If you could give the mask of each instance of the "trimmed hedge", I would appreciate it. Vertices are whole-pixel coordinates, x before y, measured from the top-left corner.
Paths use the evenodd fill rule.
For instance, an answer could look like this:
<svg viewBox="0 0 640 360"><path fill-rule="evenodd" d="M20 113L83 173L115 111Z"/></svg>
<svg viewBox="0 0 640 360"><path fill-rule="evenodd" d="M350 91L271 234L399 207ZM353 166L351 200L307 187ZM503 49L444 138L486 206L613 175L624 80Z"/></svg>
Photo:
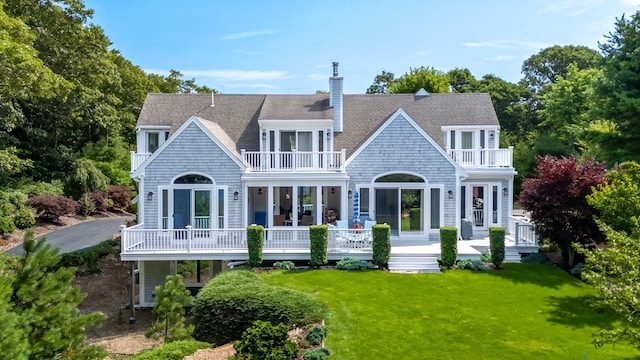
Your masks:
<svg viewBox="0 0 640 360"><path fill-rule="evenodd" d="M249 265L252 267L258 267L261 265L263 257L264 233L264 228L259 225L252 225L247 228L247 237L248 247Z"/></svg>
<svg viewBox="0 0 640 360"><path fill-rule="evenodd" d="M390 235L390 226L386 224L375 224L372 228L373 243L372 244L372 260L373 264L382 267L386 267L390 257L391 246Z"/></svg>
<svg viewBox="0 0 640 360"><path fill-rule="evenodd" d="M409 210L410 228L411 229L420 229L421 227L421 209L419 208L412 208Z"/></svg>
<svg viewBox="0 0 640 360"><path fill-rule="evenodd" d="M505 228L497 227L490 227L489 230L490 245L491 261L496 267L500 267L504 261L505 257Z"/></svg>
<svg viewBox="0 0 640 360"><path fill-rule="evenodd" d="M328 229L327 225L313 225L309 227L310 245L310 265L315 267L327 264L328 260L327 250L328 236Z"/></svg>
<svg viewBox="0 0 640 360"><path fill-rule="evenodd" d="M442 265L446 267L450 267L454 265L457 258L457 228L449 226L440 228L441 254L441 259Z"/></svg>
<svg viewBox="0 0 640 360"><path fill-rule="evenodd" d="M326 312L326 305L310 295L296 291L269 286L257 278L255 274L245 270L224 271L210 281L197 295L192 309L195 328L193 335L197 340L204 341L219 345L240 339L243 332L257 320L266 321L276 324L283 323L290 327L294 325L300 326L320 321Z"/></svg>
<svg viewBox="0 0 640 360"><path fill-rule="evenodd" d="M205 342L201 342L194 340L183 340L169 343L140 353L131 357L131 360L181 360L186 356L194 354L197 350L202 349L211 348L211 345Z"/></svg>
<svg viewBox="0 0 640 360"><path fill-rule="evenodd" d="M258 320L242 334L242 339L234 342L234 348L237 352L228 359L235 360L249 360L253 359L278 360L291 360L296 358L297 350L297 344L290 340L288 333L289 327L284 324L273 325L272 323Z"/></svg>

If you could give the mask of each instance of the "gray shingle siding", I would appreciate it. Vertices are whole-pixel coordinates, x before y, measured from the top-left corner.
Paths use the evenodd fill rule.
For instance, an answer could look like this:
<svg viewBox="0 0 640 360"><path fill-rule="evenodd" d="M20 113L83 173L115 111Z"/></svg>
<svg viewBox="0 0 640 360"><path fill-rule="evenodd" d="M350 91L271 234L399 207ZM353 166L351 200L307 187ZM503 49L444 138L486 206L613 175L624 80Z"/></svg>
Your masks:
<svg viewBox="0 0 640 360"><path fill-rule="evenodd" d="M159 194L158 186L170 185L172 180L180 174L193 173L205 174L213 179L216 185L227 185L226 201L228 206L228 227L233 228L238 228L242 226L242 207L243 199L241 183L242 168L235 162L195 124L191 124L165 148L145 167L144 186L144 191ZM143 197L144 205L144 228L162 228L159 221L158 206L159 196L154 196L150 202ZM237 191L241 194L237 200L233 200L233 191Z"/></svg>
<svg viewBox="0 0 640 360"><path fill-rule="evenodd" d="M170 274L170 261L143 261L144 271L144 287L141 295L140 304L152 304L156 301L152 295L155 290L155 287L159 285L164 285L166 280L166 276Z"/></svg>
<svg viewBox="0 0 640 360"><path fill-rule="evenodd" d="M424 177L430 185L443 185L442 194L444 200L443 225L455 225L455 200L445 196L448 190L455 190L457 174L455 166L402 116L398 115L390 124L347 165L347 172L350 178L349 190L356 191L357 184L370 184L374 178L386 173L416 173ZM349 220L353 214L353 206L349 203Z"/></svg>

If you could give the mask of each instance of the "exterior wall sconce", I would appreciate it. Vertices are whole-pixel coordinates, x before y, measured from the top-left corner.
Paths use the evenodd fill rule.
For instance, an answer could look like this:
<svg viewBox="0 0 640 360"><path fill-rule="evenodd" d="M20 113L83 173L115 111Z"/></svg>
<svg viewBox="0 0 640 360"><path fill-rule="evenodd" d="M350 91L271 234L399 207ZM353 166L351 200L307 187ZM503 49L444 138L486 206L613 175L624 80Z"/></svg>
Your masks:
<svg viewBox="0 0 640 360"><path fill-rule="evenodd" d="M492 140L494 140L495 136L495 135L494 133L490 133L489 135L489 139Z"/></svg>
<svg viewBox="0 0 640 360"><path fill-rule="evenodd" d="M327 134L327 140L330 140L331 138L331 129L327 129L326 136Z"/></svg>
<svg viewBox="0 0 640 360"><path fill-rule="evenodd" d="M506 196L508 195L509 191L507 187L505 187L501 190L503 191L503 195Z"/></svg>
<svg viewBox="0 0 640 360"><path fill-rule="evenodd" d="M153 199L153 192L148 192L147 196L147 200L150 201L154 200Z"/></svg>
<svg viewBox="0 0 640 360"><path fill-rule="evenodd" d="M348 198L352 198L353 197L353 193L352 190L348 190Z"/></svg>
<svg viewBox="0 0 640 360"><path fill-rule="evenodd" d="M239 193L238 191L234 191L233 195L233 199L236 200L238 200Z"/></svg>
<svg viewBox="0 0 640 360"><path fill-rule="evenodd" d="M263 131L262 134L262 139L263 141L266 140L267 135L266 131Z"/></svg>
<svg viewBox="0 0 640 360"><path fill-rule="evenodd" d="M262 189L263 188L259 187L257 192L259 196L260 195L262 194Z"/></svg>
<svg viewBox="0 0 640 360"><path fill-rule="evenodd" d="M452 190L448 190L448 196L451 200L453 197L453 192Z"/></svg>
<svg viewBox="0 0 640 360"><path fill-rule="evenodd" d="M332 193L330 194L335 194L335 187L331 187L330 192Z"/></svg>

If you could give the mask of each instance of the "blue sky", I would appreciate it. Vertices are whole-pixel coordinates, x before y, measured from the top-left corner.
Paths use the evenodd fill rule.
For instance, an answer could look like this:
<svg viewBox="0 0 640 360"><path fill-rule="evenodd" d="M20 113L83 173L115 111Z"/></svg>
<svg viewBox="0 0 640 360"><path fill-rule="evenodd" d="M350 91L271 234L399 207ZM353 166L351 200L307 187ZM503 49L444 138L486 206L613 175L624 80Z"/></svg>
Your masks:
<svg viewBox="0 0 640 360"><path fill-rule="evenodd" d="M102 27L114 45L125 57L146 71L165 74L171 69L179 70L187 77L226 93L280 93L301 94L327 90L332 61L339 61L346 93L362 94L383 69L395 73L397 77L408 71L410 67L431 66L446 72L456 67L469 69L478 78L492 73L514 83L521 79L521 67L524 60L544 48L554 45L584 45L596 49L598 42L606 41L603 36L614 30L614 20L624 14L631 15L640 9L640 0L491 0L407 1L346 0L251 1L85 0L85 5L95 11L93 22Z"/></svg>

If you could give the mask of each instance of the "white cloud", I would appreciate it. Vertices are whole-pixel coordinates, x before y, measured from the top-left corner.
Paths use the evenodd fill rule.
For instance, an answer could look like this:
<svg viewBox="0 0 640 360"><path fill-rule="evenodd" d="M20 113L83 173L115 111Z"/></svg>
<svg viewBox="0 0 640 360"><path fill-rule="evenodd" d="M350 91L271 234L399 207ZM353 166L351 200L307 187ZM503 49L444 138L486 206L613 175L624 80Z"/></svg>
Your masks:
<svg viewBox="0 0 640 360"><path fill-rule="evenodd" d="M626 6L635 7L640 6L640 0L620 0L620 3Z"/></svg>
<svg viewBox="0 0 640 360"><path fill-rule="evenodd" d="M537 50L551 46L550 44L544 43L516 40L489 40L491 41L479 42L463 42L462 45L469 47L483 47L501 49L517 49L522 48L533 49Z"/></svg>
<svg viewBox="0 0 640 360"><path fill-rule="evenodd" d="M286 71L272 71L242 70L222 69L220 70L185 70L181 72L187 77L203 77L212 79L218 81L246 82L257 81L271 81L284 79L290 77Z"/></svg>
<svg viewBox="0 0 640 360"><path fill-rule="evenodd" d="M423 50L418 50L420 51L416 51L416 55L421 56L425 56L429 53L428 52Z"/></svg>
<svg viewBox="0 0 640 360"><path fill-rule="evenodd" d="M516 58L516 56L508 55L500 55L492 57L487 57L483 58L483 60L490 61L507 61Z"/></svg>
<svg viewBox="0 0 640 360"><path fill-rule="evenodd" d="M221 40L233 40L246 38L251 37L266 35L274 34L279 32L281 31L273 30L262 30L260 31L244 32L228 34L222 36L218 38Z"/></svg>

